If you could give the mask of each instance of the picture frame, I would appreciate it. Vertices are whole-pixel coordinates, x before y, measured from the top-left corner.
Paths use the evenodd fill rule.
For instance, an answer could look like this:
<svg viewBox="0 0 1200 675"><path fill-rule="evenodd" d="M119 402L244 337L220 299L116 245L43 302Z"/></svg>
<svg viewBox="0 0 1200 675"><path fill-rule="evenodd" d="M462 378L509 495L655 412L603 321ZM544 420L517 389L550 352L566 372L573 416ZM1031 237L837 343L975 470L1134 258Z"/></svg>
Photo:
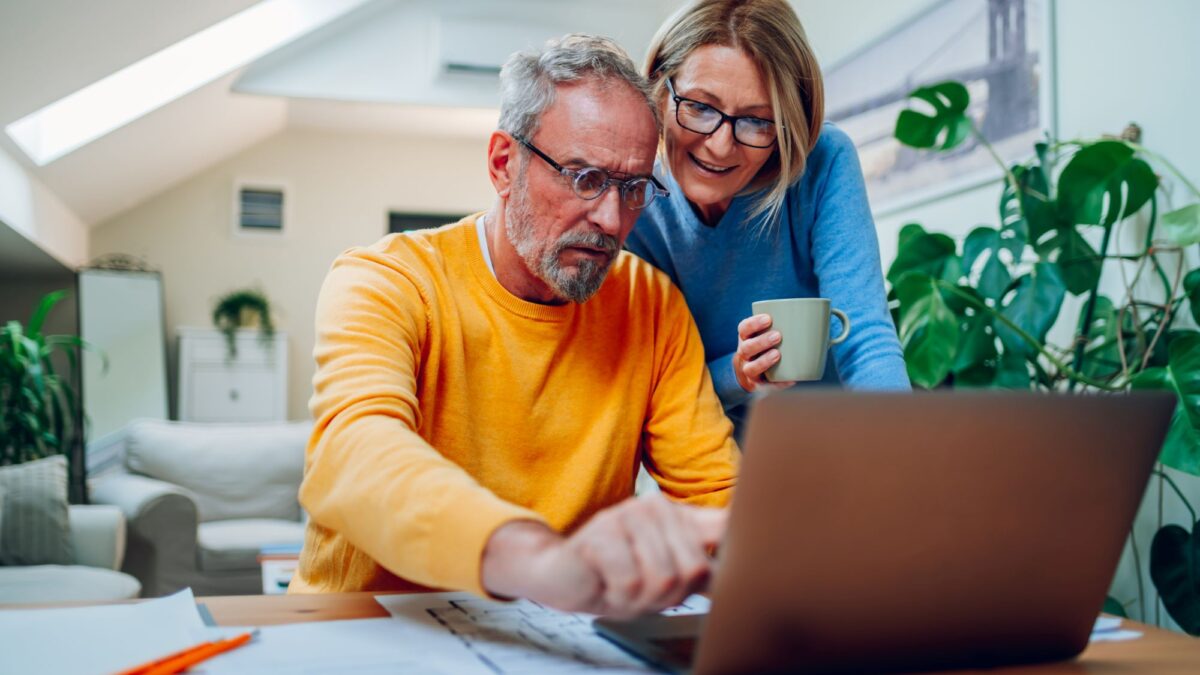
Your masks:
<svg viewBox="0 0 1200 675"><path fill-rule="evenodd" d="M909 106L908 94L916 88L948 80L962 81L973 99L968 112L1007 165L1028 157L1036 140L1057 134L1055 95L1055 0L940 0L825 70L826 119L842 128L856 144L874 216L882 217L1001 180L1002 175L986 148L972 138L952 152L936 153L905 147L893 137L898 112Z"/></svg>

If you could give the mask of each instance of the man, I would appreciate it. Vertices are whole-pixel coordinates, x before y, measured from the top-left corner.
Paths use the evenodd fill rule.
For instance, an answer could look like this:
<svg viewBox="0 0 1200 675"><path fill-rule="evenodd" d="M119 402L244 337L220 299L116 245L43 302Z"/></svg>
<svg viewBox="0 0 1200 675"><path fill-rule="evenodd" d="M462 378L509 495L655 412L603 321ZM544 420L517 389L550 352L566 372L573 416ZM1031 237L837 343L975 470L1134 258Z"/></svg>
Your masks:
<svg viewBox="0 0 1200 675"><path fill-rule="evenodd" d="M437 229L391 236L370 247L348 251L335 262L318 299L315 392L311 406L316 421L299 498L311 516L293 592L427 588L463 589L498 597L525 597L561 609L628 616L673 605L702 584L710 571L706 550L718 542L725 525L725 506L734 485L738 452L706 371L702 345L682 297L663 274L620 248L645 203L663 191L651 178L659 127L644 81L623 51L609 40L575 35L550 44L540 53L515 54L502 73L501 121L488 143L488 172L499 196L490 212ZM630 499L637 469L642 461L668 498Z"/></svg>

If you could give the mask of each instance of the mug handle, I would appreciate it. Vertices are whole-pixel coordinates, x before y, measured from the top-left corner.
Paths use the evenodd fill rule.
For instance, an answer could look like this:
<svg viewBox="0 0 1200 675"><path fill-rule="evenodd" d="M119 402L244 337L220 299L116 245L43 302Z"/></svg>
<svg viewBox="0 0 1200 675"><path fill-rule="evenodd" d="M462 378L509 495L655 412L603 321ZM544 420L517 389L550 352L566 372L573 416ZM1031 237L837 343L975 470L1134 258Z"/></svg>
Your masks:
<svg viewBox="0 0 1200 675"><path fill-rule="evenodd" d="M840 335L836 338L830 341L830 345L836 345L842 343L849 337L851 325L847 316L844 312L835 308L831 308L831 313L837 316L842 323L843 329Z"/></svg>

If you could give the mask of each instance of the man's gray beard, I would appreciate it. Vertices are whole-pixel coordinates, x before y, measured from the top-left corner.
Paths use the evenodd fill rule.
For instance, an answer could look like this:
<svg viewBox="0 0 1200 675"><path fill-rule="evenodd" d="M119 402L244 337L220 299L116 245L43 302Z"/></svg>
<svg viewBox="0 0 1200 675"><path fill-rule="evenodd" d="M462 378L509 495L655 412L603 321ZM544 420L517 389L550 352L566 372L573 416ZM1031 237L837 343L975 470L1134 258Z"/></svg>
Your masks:
<svg viewBox="0 0 1200 675"><path fill-rule="evenodd" d="M539 259L536 253L538 243L534 230L533 218L523 175L519 175L506 206L505 223L508 238L530 271L547 284L559 298L581 303L587 300L597 292L605 279L612 261L620 250L616 238L595 231L567 232L543 252ZM583 259L572 269L563 267L559 262L561 251L574 246L600 247L610 255L606 262L598 263L590 259Z"/></svg>

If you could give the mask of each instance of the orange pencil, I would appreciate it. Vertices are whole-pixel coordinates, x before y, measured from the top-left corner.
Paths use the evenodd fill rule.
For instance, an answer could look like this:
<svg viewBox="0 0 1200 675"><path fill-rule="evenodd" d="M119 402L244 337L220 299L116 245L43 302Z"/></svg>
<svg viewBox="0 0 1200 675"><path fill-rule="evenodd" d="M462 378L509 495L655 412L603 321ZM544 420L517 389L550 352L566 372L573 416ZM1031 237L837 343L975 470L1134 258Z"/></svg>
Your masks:
<svg viewBox="0 0 1200 675"><path fill-rule="evenodd" d="M249 642L257 633L257 630L251 632L238 635L232 638L203 643L193 646L152 662L146 663L119 673L117 675L170 675L182 672L194 665L223 652L231 650Z"/></svg>

